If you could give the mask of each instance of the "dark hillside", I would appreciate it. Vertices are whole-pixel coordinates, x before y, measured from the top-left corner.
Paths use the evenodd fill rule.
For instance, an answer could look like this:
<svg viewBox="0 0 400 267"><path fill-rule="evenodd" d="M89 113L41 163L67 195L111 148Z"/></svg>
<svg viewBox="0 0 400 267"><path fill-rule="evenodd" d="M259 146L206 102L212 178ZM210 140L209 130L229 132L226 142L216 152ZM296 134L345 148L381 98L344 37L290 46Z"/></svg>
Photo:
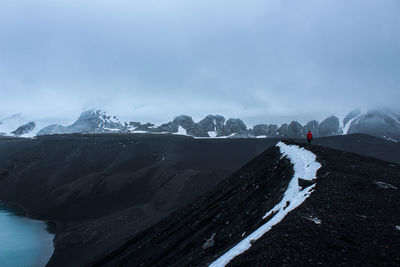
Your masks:
<svg viewBox="0 0 400 267"><path fill-rule="evenodd" d="M400 163L400 142L396 142L388 141L383 139L368 135L362 134L348 134L350 135L335 136L329 137L317 138L313 140L313 144L319 145L339 150L356 153L362 155L396 163Z"/></svg>
<svg viewBox="0 0 400 267"><path fill-rule="evenodd" d="M400 262L400 166L382 161L345 152L314 146L310 149L317 155L317 161L323 164L317 175L315 192L299 207L288 214L284 219L261 238L253 243L250 249L230 262L229 266L272 266L327 265L332 266L343 265L398 266ZM196 201L135 236L114 252L97 261L98 266L206 266L265 222L262 217L280 198L292 173L291 164L285 159L281 160L278 148L271 148L224 181L217 187Z"/></svg>
<svg viewBox="0 0 400 267"><path fill-rule="evenodd" d="M53 258L54 266L83 264L90 257L121 243L132 234L148 226L207 191L237 169L275 143L274 139L203 139L197 140L189 137L170 135L59 135L39 137L35 139L0 139L0 199L6 202L19 204L34 217L58 222L55 253Z"/></svg>
<svg viewBox="0 0 400 267"><path fill-rule="evenodd" d="M57 222L56 248L50 264L56 266L83 265L116 250L138 233L147 228L174 211L214 188L218 183L268 148L276 144L277 139L195 139L183 136L165 135L128 134L126 135L64 135L44 136L33 139L0 138L0 199L8 203L13 203L22 207L33 217ZM400 146L396 143L364 135L347 135L343 136L315 139L313 143L385 159L400 163ZM262 168L253 170L247 169L249 173L266 173L260 179L270 175L275 178L268 187L275 188L278 177L291 169L283 163L280 173L269 173L268 163ZM262 201L257 197L249 194L247 201ZM263 192L263 197L269 200L274 192ZM347 164L341 153L337 162ZM234 192L238 192L242 185L238 184ZM257 207L257 215L265 210ZM259 217L249 219L251 224ZM219 198L217 194L209 199ZM244 182L243 186L251 186Z"/></svg>

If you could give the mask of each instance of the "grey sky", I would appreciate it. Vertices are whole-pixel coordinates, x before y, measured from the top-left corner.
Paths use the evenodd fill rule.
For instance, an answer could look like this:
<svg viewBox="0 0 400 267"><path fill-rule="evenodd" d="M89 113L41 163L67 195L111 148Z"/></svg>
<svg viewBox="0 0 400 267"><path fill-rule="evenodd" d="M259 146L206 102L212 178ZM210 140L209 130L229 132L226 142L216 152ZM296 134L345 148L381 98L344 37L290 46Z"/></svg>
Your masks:
<svg viewBox="0 0 400 267"><path fill-rule="evenodd" d="M115 0L111 1L97 0L1 0L0 5L0 116L21 112L35 116L56 117L73 120L83 109L98 107L130 120L164 122L181 113L192 115L196 120L209 113L243 118L249 125L258 122L276 122L280 120L321 118L332 113L342 115L355 107L368 108L378 106L397 107L400 95L400 0L306 0L302 1L280 0L248 0L244 1L212 0Z"/></svg>

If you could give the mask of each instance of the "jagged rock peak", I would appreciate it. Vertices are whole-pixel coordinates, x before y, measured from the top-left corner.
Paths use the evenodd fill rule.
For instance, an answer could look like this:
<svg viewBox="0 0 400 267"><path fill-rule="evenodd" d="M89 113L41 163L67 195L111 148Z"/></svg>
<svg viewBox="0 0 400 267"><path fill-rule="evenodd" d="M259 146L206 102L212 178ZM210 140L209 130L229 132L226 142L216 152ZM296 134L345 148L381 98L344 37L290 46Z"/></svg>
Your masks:
<svg viewBox="0 0 400 267"><path fill-rule="evenodd" d="M224 128L224 135L228 136L234 134L243 134L247 132L247 127L242 120L234 118L231 118L227 120Z"/></svg>
<svg viewBox="0 0 400 267"><path fill-rule="evenodd" d="M31 121L19 127L11 133L17 136L20 136L28 133L35 129L36 125L35 122Z"/></svg>
<svg viewBox="0 0 400 267"><path fill-rule="evenodd" d="M108 116L104 111L98 110L88 110L82 113L76 121L71 126L63 126L55 124L43 128L37 135L52 134L87 133L147 133L175 133L199 137L261 137L304 138L308 131L311 131L315 137L336 135L352 133L362 133L369 134L391 140L400 141L400 114L383 109L362 113L358 110L354 110L347 115L343 121L343 129L341 126L339 120L336 116L332 116L325 119L320 123L315 120L310 121L305 126L296 121L292 121L290 124L284 123L279 127L277 125L261 124L256 125L252 128L248 129L246 125L242 120L231 118L227 120L221 115L208 115L198 122L195 122L192 117L185 115L180 115L176 117L171 121L159 126L149 123L143 124L139 122L122 123L115 117Z"/></svg>
<svg viewBox="0 0 400 267"><path fill-rule="evenodd" d="M281 125L277 131L277 135L280 137L286 137L287 132L288 128L288 125L289 124L285 123Z"/></svg>
<svg viewBox="0 0 400 267"><path fill-rule="evenodd" d="M251 134L255 136L268 136L268 124L257 124L259 125L255 125L251 130Z"/></svg>
<svg viewBox="0 0 400 267"><path fill-rule="evenodd" d="M58 125L56 124L48 126L39 131L37 135L58 134L83 133L109 133L122 132L126 130L127 126L123 124L114 116L108 116L105 111L97 110L87 110L82 113L77 120L71 125L65 127L65 126Z"/></svg>
<svg viewBox="0 0 400 267"><path fill-rule="evenodd" d="M225 118L223 116L219 115L208 115L198 123L200 127L204 129L209 137L214 137L223 133L224 129Z"/></svg>
<svg viewBox="0 0 400 267"><path fill-rule="evenodd" d="M359 109L352 110L343 120L343 126L347 126L345 125L351 120L355 118L361 114L361 110L358 108Z"/></svg>
<svg viewBox="0 0 400 267"><path fill-rule="evenodd" d="M313 120L309 122L304 126L304 135L305 135L309 132L307 131L311 131L314 137L318 137L319 135L318 131L319 125L318 121L314 120Z"/></svg>
<svg viewBox="0 0 400 267"><path fill-rule="evenodd" d="M320 136L325 136L340 135L342 130L341 131L339 120L336 116L330 116L321 122L318 129L318 132Z"/></svg>
<svg viewBox="0 0 400 267"><path fill-rule="evenodd" d="M286 136L289 138L302 138L303 136L303 127L300 123L296 121L292 121L288 127L287 129Z"/></svg>

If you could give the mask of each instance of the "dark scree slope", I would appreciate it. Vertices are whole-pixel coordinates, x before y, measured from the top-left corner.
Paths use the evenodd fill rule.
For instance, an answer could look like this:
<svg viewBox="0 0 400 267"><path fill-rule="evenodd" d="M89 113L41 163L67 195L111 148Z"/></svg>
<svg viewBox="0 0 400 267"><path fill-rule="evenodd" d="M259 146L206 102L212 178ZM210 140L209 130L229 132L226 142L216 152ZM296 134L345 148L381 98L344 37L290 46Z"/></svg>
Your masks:
<svg viewBox="0 0 400 267"><path fill-rule="evenodd" d="M326 265L332 266L345 265L395 266L400 264L400 169L399 165L346 152L337 151L313 145L310 150L317 155L317 159L322 165L317 174L315 192L299 207L288 214L282 221L254 243L250 249L232 260L229 266ZM261 217L280 200L293 173L292 165L286 158L282 159L278 148L273 147L246 165L230 177L224 180L213 190L149 228L137 234L116 250L92 263L99 266L206 266L265 222Z"/></svg>

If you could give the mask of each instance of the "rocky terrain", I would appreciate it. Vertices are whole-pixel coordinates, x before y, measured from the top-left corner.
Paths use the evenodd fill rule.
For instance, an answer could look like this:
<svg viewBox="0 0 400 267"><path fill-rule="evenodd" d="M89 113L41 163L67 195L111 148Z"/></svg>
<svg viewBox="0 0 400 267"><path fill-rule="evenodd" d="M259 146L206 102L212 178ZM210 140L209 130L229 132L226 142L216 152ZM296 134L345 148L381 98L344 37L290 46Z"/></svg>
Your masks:
<svg viewBox="0 0 400 267"><path fill-rule="evenodd" d="M104 111L98 110L90 110L83 112L79 118L72 124L68 126L64 126L56 124L50 125L43 128L35 127L35 122L31 121L25 123L12 131L4 132L3 135L7 135L27 137L56 134L87 133L89 134L120 133L153 133L160 134L171 133L191 136L201 138L223 138L227 137L232 138L304 138L308 131L311 131L315 137L322 137L356 133L363 133L379 137L394 142L400 141L400 114L386 109L381 109L377 110L373 110L363 113L358 110L351 111L342 121L337 116L331 116L321 121L313 120L303 125L296 121L279 125L273 124L259 124L249 128L242 120L235 118L226 119L220 115L209 115L198 122L194 122L191 116L181 115L176 117L171 121L157 126L151 123L129 122L123 122L114 116L107 115ZM2 128L0 119L0 133Z"/></svg>
<svg viewBox="0 0 400 267"><path fill-rule="evenodd" d="M93 135L53 135L41 136L34 139L0 138L0 199L7 203L12 203L24 208L28 216L54 222L56 227L55 251L48 266L74 266L98 264L131 263L129 259L133 248L142 241L149 239L149 245L153 244L154 229L163 229L167 234L177 227L182 235L174 235L162 242L167 250L155 249L161 253L169 254L172 247L180 253L179 249L200 251L203 256L192 261L205 264L233 243L228 242L216 243L225 236L218 233L213 237L209 223L213 222L216 210L227 207L218 225L229 225L232 240L238 240L237 233L246 234L261 221L256 215L266 212L262 205L272 205L281 197L283 189L293 170L289 160L281 159L279 152L274 146L279 140L269 138L255 139L251 138L237 139L195 139L190 137L174 135L133 134ZM352 187L340 184L346 177L356 177L399 186L392 176L400 171L396 163L400 163L400 144L369 136L356 134L315 139L313 143L339 149L345 148L347 152L340 152L318 147L312 147L323 166L322 170L329 166L328 186L339 196L326 199L333 202L350 196L339 194L346 192L353 194ZM189 214L185 220L178 209L191 203L199 203L197 197L204 200L205 205L195 204L193 212L199 207L201 213ZM159 265L175 260L180 254L173 253L166 258L160 257ZM236 231L235 210L246 211L245 215L238 213L243 222ZM391 163L355 155L348 152L352 152L390 161ZM157 257L147 251L137 261L141 260ZM182 252L182 263L188 262L191 257ZM197 241L187 238L188 230L195 232L190 232ZM329 215L316 213L317 219L325 218ZM330 207L334 210L346 209L342 206ZM238 207L229 206L236 198ZM198 227L204 227L209 230L197 232ZM335 223L333 231L341 231ZM312 206L312 211L319 210L319 206ZM332 205L327 202L321 202L321 206ZM178 215L167 216L176 210ZM216 245L208 247L213 239ZM389 196L391 191L381 191ZM369 197L381 198L381 194ZM175 238L183 243L174 243ZM394 208L399 203L392 202ZM236 171L248 162L240 171ZM315 202L323 201L320 197Z"/></svg>
<svg viewBox="0 0 400 267"><path fill-rule="evenodd" d="M0 200L9 203L15 203L27 210L29 216L56 222L57 228L53 266L78 266L100 253L118 245L131 235L147 227L205 192L225 177L275 143L273 139L211 139L197 140L190 137L174 135L148 135L144 134L126 135L114 135L51 135L39 137L35 139L9 138L0 138Z"/></svg>
<svg viewBox="0 0 400 267"><path fill-rule="evenodd" d="M320 265L331 266L398 266L400 262L400 176L400 165L316 146L306 148L317 154L317 160L321 165L314 180L306 181L299 178L299 185L302 189L314 185L312 192L302 205L288 213L283 219L258 239L252 239L250 248L229 261L228 266L316 266ZM265 218L264 214L280 201L294 172L292 164L287 157L282 159L279 148L273 147L221 182L217 187L190 204L172 214L155 225L135 235L117 249L91 263L97 266L207 266L231 251L230 249L269 221L274 219L273 214ZM291 205L288 201L285 206Z"/></svg>

